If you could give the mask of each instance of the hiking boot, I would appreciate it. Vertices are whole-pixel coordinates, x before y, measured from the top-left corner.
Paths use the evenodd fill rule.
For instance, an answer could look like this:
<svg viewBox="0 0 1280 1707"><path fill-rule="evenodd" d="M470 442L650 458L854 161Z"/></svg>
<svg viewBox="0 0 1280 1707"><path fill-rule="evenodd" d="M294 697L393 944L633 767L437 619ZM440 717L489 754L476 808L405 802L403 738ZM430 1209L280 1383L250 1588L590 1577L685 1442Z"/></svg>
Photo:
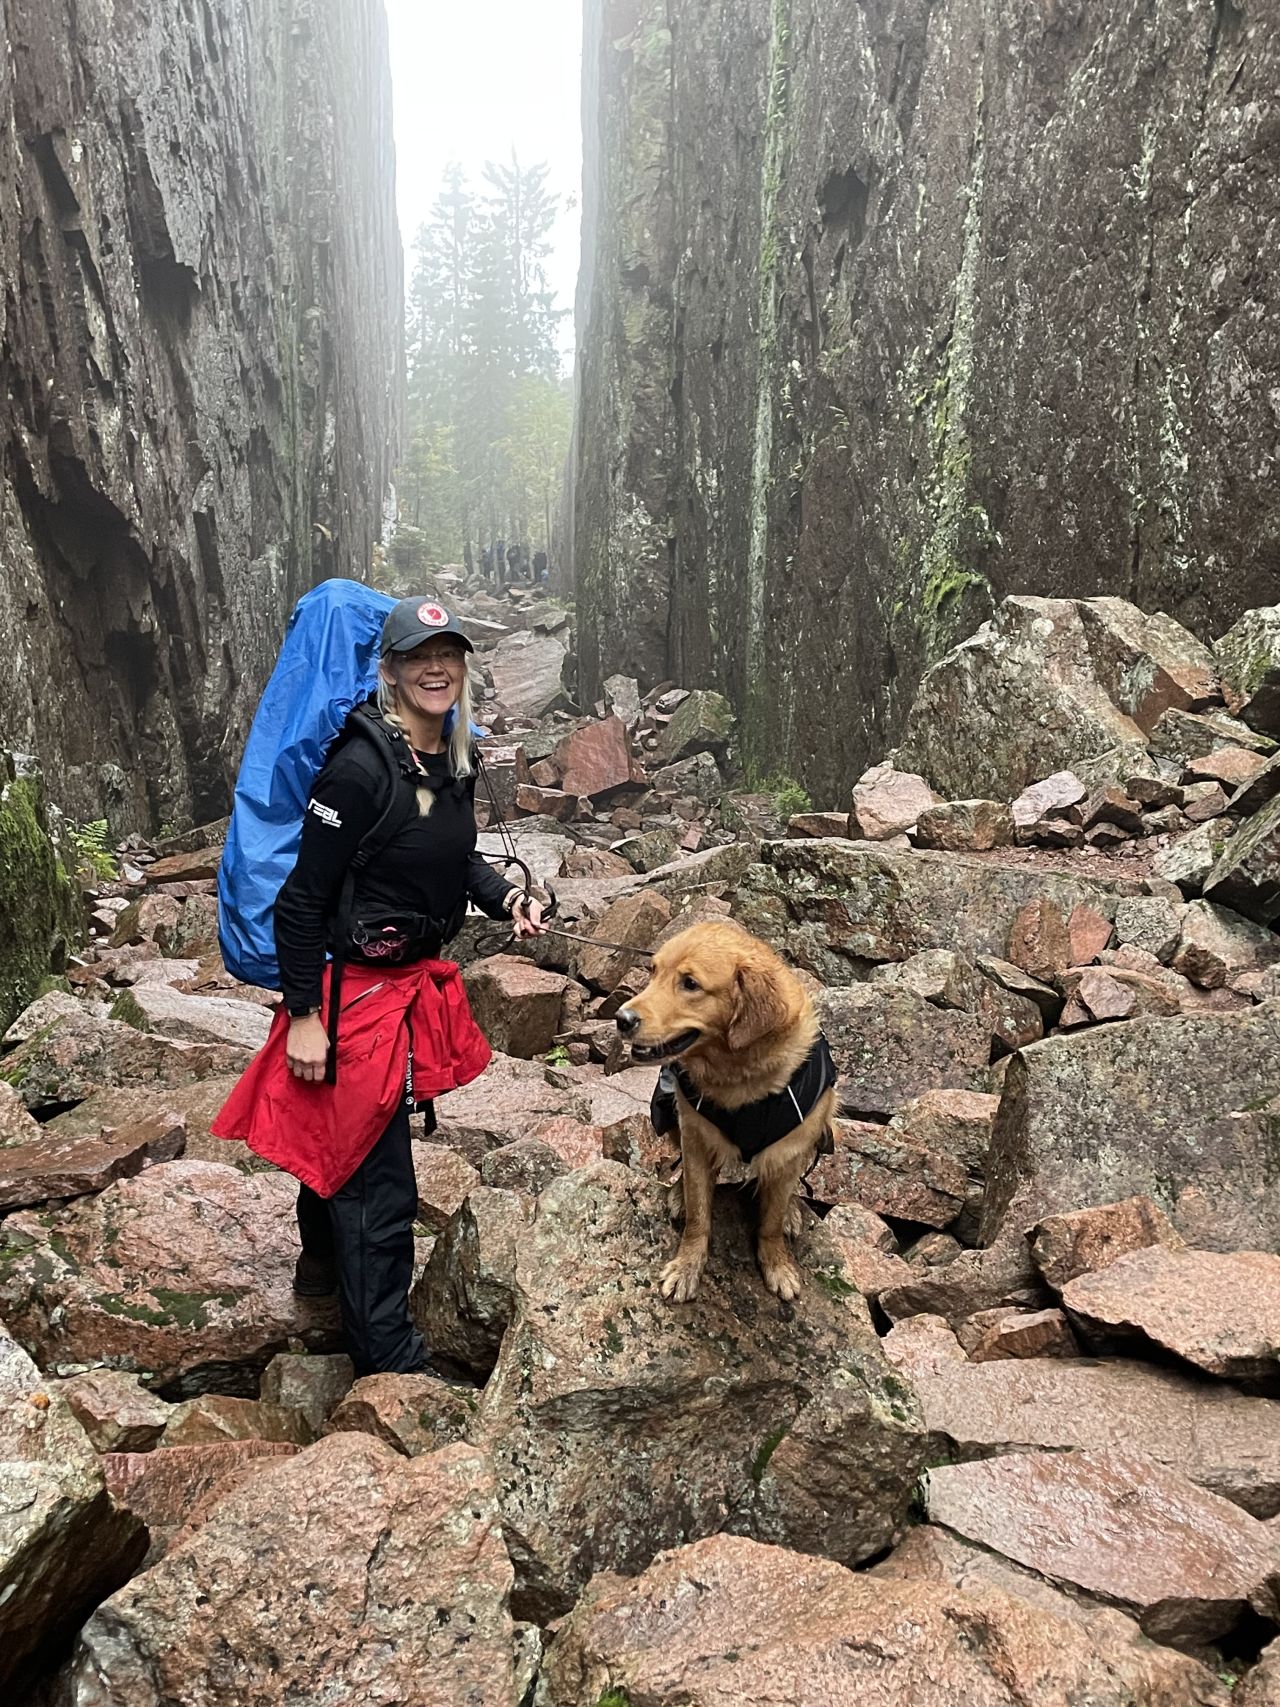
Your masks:
<svg viewBox="0 0 1280 1707"><path fill-rule="evenodd" d="M337 1274L333 1266L303 1251L297 1260L293 1282L293 1291L301 1297L322 1297L331 1295L337 1291Z"/></svg>

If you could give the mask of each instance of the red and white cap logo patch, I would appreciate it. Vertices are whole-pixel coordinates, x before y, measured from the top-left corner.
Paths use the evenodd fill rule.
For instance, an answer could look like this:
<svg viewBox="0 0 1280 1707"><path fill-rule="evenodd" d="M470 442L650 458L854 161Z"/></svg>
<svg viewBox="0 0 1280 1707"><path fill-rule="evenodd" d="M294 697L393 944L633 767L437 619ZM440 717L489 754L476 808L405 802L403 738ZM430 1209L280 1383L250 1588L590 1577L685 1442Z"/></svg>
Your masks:
<svg viewBox="0 0 1280 1707"><path fill-rule="evenodd" d="M443 627L448 623L449 619L448 613L439 605L427 602L419 606L416 614L419 622L428 627Z"/></svg>

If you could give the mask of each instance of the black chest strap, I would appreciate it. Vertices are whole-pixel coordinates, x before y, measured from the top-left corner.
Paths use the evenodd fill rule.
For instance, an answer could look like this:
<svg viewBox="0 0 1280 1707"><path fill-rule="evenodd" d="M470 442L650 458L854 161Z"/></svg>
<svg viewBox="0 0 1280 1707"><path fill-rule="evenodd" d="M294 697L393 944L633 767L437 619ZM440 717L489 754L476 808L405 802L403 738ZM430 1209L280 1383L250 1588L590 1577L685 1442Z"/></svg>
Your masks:
<svg viewBox="0 0 1280 1707"><path fill-rule="evenodd" d="M751 1160L800 1126L836 1081L836 1066L825 1036L820 1032L808 1056L782 1090L731 1111L703 1096L678 1064L670 1071L689 1104L739 1150L745 1162Z"/></svg>

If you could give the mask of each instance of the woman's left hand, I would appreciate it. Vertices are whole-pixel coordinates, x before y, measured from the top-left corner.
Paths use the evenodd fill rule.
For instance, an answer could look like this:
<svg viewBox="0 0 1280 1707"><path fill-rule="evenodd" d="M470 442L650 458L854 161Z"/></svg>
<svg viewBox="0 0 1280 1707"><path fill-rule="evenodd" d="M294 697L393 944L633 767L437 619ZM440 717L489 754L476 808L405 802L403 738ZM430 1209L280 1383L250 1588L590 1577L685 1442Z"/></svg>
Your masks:
<svg viewBox="0 0 1280 1707"><path fill-rule="evenodd" d="M513 935L518 939L530 937L545 933L548 927L542 918L542 904L534 897L527 898L521 897L512 906Z"/></svg>

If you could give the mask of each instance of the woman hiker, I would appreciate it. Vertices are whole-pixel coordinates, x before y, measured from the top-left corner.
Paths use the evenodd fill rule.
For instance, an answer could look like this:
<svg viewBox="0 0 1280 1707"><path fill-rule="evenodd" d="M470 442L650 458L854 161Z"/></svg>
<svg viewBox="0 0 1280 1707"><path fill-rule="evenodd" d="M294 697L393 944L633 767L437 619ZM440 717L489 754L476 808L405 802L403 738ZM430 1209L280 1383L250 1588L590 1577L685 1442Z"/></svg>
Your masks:
<svg viewBox="0 0 1280 1707"><path fill-rule="evenodd" d="M539 903L507 884L476 851L475 769L467 656L474 648L456 619L430 597L401 599L384 622L377 695L354 710L315 783L303 823L298 858L275 903L274 922L283 996L267 1040L213 1123L216 1136L238 1139L300 1180L297 1215L302 1247L293 1287L304 1297L338 1292L343 1328L357 1376L428 1368L428 1350L409 1313L417 1197L409 1124L411 1110L426 1109L428 1130L434 1129L432 1098L473 1080L488 1063L491 1053L470 1012L457 966L438 958L443 944L460 928L469 899L492 918L511 917L519 938L544 930ZM377 740L389 744L394 764L376 749ZM388 802L388 769L399 778Z"/></svg>

